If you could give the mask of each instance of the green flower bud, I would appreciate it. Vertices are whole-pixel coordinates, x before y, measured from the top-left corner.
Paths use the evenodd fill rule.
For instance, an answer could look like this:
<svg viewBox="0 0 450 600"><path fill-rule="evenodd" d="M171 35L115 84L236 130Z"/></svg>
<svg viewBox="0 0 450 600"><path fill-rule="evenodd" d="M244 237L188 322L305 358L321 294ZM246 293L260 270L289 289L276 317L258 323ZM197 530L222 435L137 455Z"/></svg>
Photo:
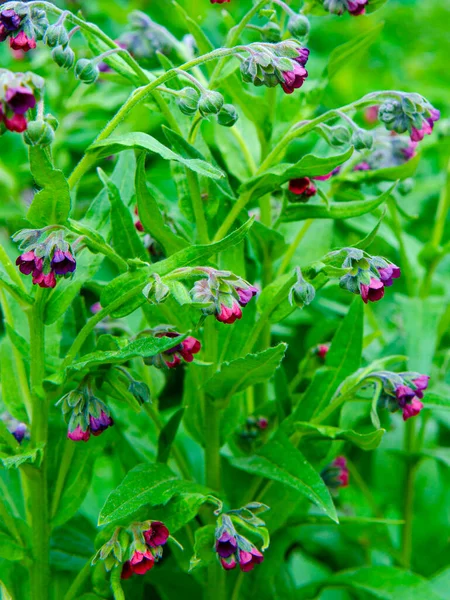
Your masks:
<svg viewBox="0 0 450 600"><path fill-rule="evenodd" d="M95 82L98 78L99 74L99 70L96 64L92 61L88 59L82 59L78 60L75 65L75 77L84 83L91 84Z"/></svg>
<svg viewBox="0 0 450 600"><path fill-rule="evenodd" d="M45 123L46 122L51 126L54 131L56 131L59 125L59 124L58 120L51 114L49 113L44 116Z"/></svg>
<svg viewBox="0 0 450 600"><path fill-rule="evenodd" d="M373 143L373 136L368 132L362 129L358 128L359 129L354 130L352 137L352 143L356 150L372 149Z"/></svg>
<svg viewBox="0 0 450 600"><path fill-rule="evenodd" d="M315 289L313 285L305 280L302 275L300 268L297 268L297 281L292 287L289 293L288 299L291 305L292 306L296 305L301 308L310 304L314 300L315 294Z"/></svg>
<svg viewBox="0 0 450 600"><path fill-rule="evenodd" d="M293 36L298 37L302 37L308 35L310 28L310 24L308 19L303 15L299 14L299 15L296 14L291 16L288 22L287 29Z"/></svg>
<svg viewBox="0 0 450 600"><path fill-rule="evenodd" d="M68 33L64 26L54 24L56 25L50 25L46 30L44 37L44 41L47 45L51 47L62 46L66 46L69 41Z"/></svg>
<svg viewBox="0 0 450 600"><path fill-rule="evenodd" d="M136 399L140 404L148 403L151 402L150 395L150 391L148 387L145 383L134 380L129 384L128 390Z"/></svg>
<svg viewBox="0 0 450 600"><path fill-rule="evenodd" d="M197 111L200 98L200 95L198 91L192 87L186 87L181 90L181 95L177 99L177 104L182 113L186 115L190 116L194 115Z"/></svg>
<svg viewBox="0 0 450 600"><path fill-rule="evenodd" d="M350 130L346 127L341 125L333 126L329 126L324 124L320 124L316 129L319 134L327 141L327 143L333 146L341 146L350 143L352 135Z"/></svg>
<svg viewBox="0 0 450 600"><path fill-rule="evenodd" d="M75 54L68 44L66 47L61 46L57 46L53 49L51 54L53 59L57 65L65 69L71 69L75 61Z"/></svg>
<svg viewBox="0 0 450 600"><path fill-rule="evenodd" d="M281 32L280 27L275 23L270 21L261 28L261 32L263 41L271 43L276 43L281 41Z"/></svg>
<svg viewBox="0 0 450 600"><path fill-rule="evenodd" d="M234 106L230 104L224 104L222 108L218 114L217 119L219 124L226 127L232 127L238 120L239 116Z"/></svg>
<svg viewBox="0 0 450 600"><path fill-rule="evenodd" d="M49 145L53 142L54 138L54 131L52 127L46 122L42 120L36 120L28 123L28 127L24 134L24 140L27 145L45 147Z"/></svg>
<svg viewBox="0 0 450 600"><path fill-rule="evenodd" d="M49 23L45 11L39 8L33 7L31 11L30 19L33 27L35 39L39 41L43 39L46 31L49 26Z"/></svg>
<svg viewBox="0 0 450 600"><path fill-rule="evenodd" d="M202 94L199 103L198 107L200 112L202 116L206 117L210 114L218 114L222 108L224 103L223 96L218 92L205 90Z"/></svg>

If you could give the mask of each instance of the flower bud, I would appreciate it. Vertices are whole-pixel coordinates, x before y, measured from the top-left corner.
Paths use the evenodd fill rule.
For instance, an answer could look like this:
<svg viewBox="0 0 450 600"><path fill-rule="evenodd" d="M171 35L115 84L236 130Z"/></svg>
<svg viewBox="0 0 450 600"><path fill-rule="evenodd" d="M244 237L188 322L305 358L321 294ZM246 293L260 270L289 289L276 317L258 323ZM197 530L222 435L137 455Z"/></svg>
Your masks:
<svg viewBox="0 0 450 600"><path fill-rule="evenodd" d="M310 28L310 24L308 19L304 15L298 14L293 14L290 18L288 22L287 29L293 36L298 37L302 37L308 35Z"/></svg>
<svg viewBox="0 0 450 600"><path fill-rule="evenodd" d="M84 83L89 84L95 83L98 78L99 74L99 70L96 64L92 61L88 59L79 59L75 65L75 77Z"/></svg>
<svg viewBox="0 0 450 600"><path fill-rule="evenodd" d="M47 27L44 37L44 43L53 48L57 46L66 46L69 41L68 33L66 29L63 25L54 24Z"/></svg>
<svg viewBox="0 0 450 600"><path fill-rule="evenodd" d="M373 145L373 136L368 132L360 128L358 128L353 131L352 139L352 143L357 151L358 150L371 149Z"/></svg>
<svg viewBox="0 0 450 600"><path fill-rule="evenodd" d="M45 11L39 8L33 7L31 11L30 19L32 24L36 40L43 40L46 31L49 26L49 22Z"/></svg>
<svg viewBox="0 0 450 600"><path fill-rule="evenodd" d="M59 45L53 49L51 54L53 59L57 65L65 69L71 69L75 61L75 54L69 45L65 46Z"/></svg>
<svg viewBox="0 0 450 600"><path fill-rule="evenodd" d="M332 146L341 146L350 143L352 135L351 131L346 127L342 125L330 126L322 124L315 128L319 134Z"/></svg>
<svg viewBox="0 0 450 600"><path fill-rule="evenodd" d="M232 104L224 104L218 115L217 119L219 124L226 127L230 127L234 126L237 121L239 116L235 108Z"/></svg>
<svg viewBox="0 0 450 600"><path fill-rule="evenodd" d="M53 142L54 138L54 131L52 127L48 123L43 120L38 120L34 121L29 121L27 129L24 135L24 140L27 145L44 147L48 146Z"/></svg>
<svg viewBox="0 0 450 600"><path fill-rule="evenodd" d="M276 43L281 41L281 32L280 28L275 22L269 21L261 28L261 32L263 41L271 43Z"/></svg>
<svg viewBox="0 0 450 600"><path fill-rule="evenodd" d="M134 380L129 384L128 390L136 399L140 404L151 403L150 395L150 391L148 387L145 383Z"/></svg>
<svg viewBox="0 0 450 600"><path fill-rule="evenodd" d="M202 116L206 117L211 114L218 114L221 110L224 104L224 100L222 95L218 92L205 90L202 94L199 101L198 108Z"/></svg>
<svg viewBox="0 0 450 600"><path fill-rule="evenodd" d="M192 87L186 87L181 90L180 96L177 99L177 104L182 113L186 115L190 116L194 115L197 111L200 98L200 95L198 91Z"/></svg>
<svg viewBox="0 0 450 600"><path fill-rule="evenodd" d="M314 300L315 294L315 289L312 284L304 280L301 271L298 266L296 270L297 274L297 281L292 287L289 293L288 299L291 305L292 306L296 305L301 308L310 304Z"/></svg>
<svg viewBox="0 0 450 600"><path fill-rule="evenodd" d="M44 116L44 120L51 126L54 131L56 131L59 125L59 123L57 119L52 114L48 113Z"/></svg>

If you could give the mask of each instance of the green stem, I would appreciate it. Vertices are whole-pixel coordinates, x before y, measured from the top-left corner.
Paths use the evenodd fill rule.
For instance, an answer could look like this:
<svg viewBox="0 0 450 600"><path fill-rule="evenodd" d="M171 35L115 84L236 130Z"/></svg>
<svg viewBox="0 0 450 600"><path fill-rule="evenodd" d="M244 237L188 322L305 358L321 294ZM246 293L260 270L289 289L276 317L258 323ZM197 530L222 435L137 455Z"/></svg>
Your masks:
<svg viewBox="0 0 450 600"><path fill-rule="evenodd" d="M117 567L112 570L111 575L111 587L113 594L115 600L126 600L121 584L121 567Z"/></svg>
<svg viewBox="0 0 450 600"><path fill-rule="evenodd" d="M42 385L45 374L44 360L45 352L45 336L43 318L43 289L37 289L35 306L28 313L31 355L30 360L30 377L32 400L31 440L34 447L43 446L44 455L40 468L33 465L26 465L22 468L26 477L30 504L32 549L33 561L30 574L31 580L31 600L47 600L49 596L49 533L47 470L47 450L46 446L48 435L48 400L45 395Z"/></svg>
<svg viewBox="0 0 450 600"><path fill-rule="evenodd" d="M403 567L407 569L411 568L412 546L413 523L414 509L414 494L415 476L417 468L417 464L410 455L418 449L415 449L415 419L410 419L405 423L404 440L404 450L406 454L407 463L406 468L406 481L404 499L403 505L404 509L404 520L405 522L402 533L402 539L401 562Z"/></svg>
<svg viewBox="0 0 450 600"><path fill-rule="evenodd" d="M416 295L417 285L416 277L407 252L404 241L402 224L400 220L394 198L388 198L388 204L392 221L391 228L398 242L399 246L402 268L402 272L404 275L407 289L409 297L413 297Z"/></svg>
<svg viewBox="0 0 450 600"><path fill-rule="evenodd" d="M0 243L0 262L3 266L6 272L9 276L12 282L16 284L23 292L27 294L27 291L23 282L16 268L13 264L5 250L3 246Z"/></svg>
<svg viewBox="0 0 450 600"><path fill-rule="evenodd" d="M74 456L76 444L70 440L65 440L65 444L62 459L59 468L54 491L52 499L51 510L50 514L52 519L56 516L59 506L60 499L63 491L66 478Z"/></svg>
<svg viewBox="0 0 450 600"><path fill-rule="evenodd" d="M313 223L313 219L307 219L299 230L296 236L293 241L290 245L284 256L278 271L277 276L279 277L285 273L300 243Z"/></svg>
<svg viewBox="0 0 450 600"><path fill-rule="evenodd" d="M91 559L86 562L86 563L76 577L72 583L69 589L64 596L64 600L77 600L80 596L80 589L82 589L90 574L92 569L91 563Z"/></svg>
<svg viewBox="0 0 450 600"><path fill-rule="evenodd" d="M217 407L217 401L205 394L205 402L204 406L205 410L204 416L205 428L205 475L206 485L215 491L220 491L221 487L221 471L220 442L220 408Z"/></svg>
<svg viewBox="0 0 450 600"><path fill-rule="evenodd" d="M197 175L190 170L186 168L186 175L191 197L198 237L200 244L209 244L209 237L207 223L206 219L198 180Z"/></svg>

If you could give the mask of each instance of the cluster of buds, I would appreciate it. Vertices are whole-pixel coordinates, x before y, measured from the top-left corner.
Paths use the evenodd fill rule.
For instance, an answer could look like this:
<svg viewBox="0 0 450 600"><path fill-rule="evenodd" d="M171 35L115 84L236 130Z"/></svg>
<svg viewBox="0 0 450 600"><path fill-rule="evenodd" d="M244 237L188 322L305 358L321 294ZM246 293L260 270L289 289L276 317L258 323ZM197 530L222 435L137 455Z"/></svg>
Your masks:
<svg viewBox="0 0 450 600"><path fill-rule="evenodd" d="M215 550L220 563L225 570L233 570L238 564L241 572L247 572L253 570L255 566L263 562L264 558L263 554L253 543L243 536L238 533L235 526L243 525L247 530L249 527L257 531L259 527L265 529L264 522L253 514L255 510L268 510L264 505L256 505L256 503L246 507L220 515L217 521L217 527L215 531Z"/></svg>
<svg viewBox="0 0 450 600"><path fill-rule="evenodd" d="M266 431L269 425L269 421L267 417L263 416L253 417L255 416L251 416L246 419L244 427L238 431L238 435L241 441L251 443L258 439L262 433Z"/></svg>
<svg viewBox="0 0 450 600"><path fill-rule="evenodd" d="M365 303L379 301L384 295L384 288L389 287L393 285L393 279L399 278L401 274L400 268L394 264L381 257L371 256L359 249L355 248L347 248L342 250L347 254L341 268L352 269L340 279L340 286L355 294L359 294Z"/></svg>
<svg viewBox="0 0 450 600"><path fill-rule="evenodd" d="M201 349L201 342L192 336L187 337L179 343L176 343L176 338L180 338L182 334L178 333L168 326L161 325L156 328L147 332L154 336L159 338L166 337L174 340L174 346L168 350L155 356L144 359L145 364L156 366L158 368L174 368L184 361L189 363L194 360L194 355L198 353Z"/></svg>
<svg viewBox="0 0 450 600"><path fill-rule="evenodd" d="M181 112L188 116L192 116L199 112L202 117L206 118L211 115L215 115L219 124L227 127L231 127L238 121L238 114L235 108L232 104L224 104L224 98L219 92L208 90L199 84L196 85L198 89L188 86L179 91L177 97L177 105Z"/></svg>
<svg viewBox="0 0 450 600"><path fill-rule="evenodd" d="M339 166L329 173L325 175L310 177L303 177L290 180L288 186L289 194L288 199L293 202L308 202L309 199L317 194L317 188L312 181L325 181L336 175L341 171Z"/></svg>
<svg viewBox="0 0 450 600"><path fill-rule="evenodd" d="M423 140L424 136L432 133L435 122L439 120L440 116L440 112L436 109L424 98L416 94L402 94L399 98L387 101L380 106L378 114L380 120L389 131L393 131L399 133L409 132L410 137L413 142L418 142Z"/></svg>
<svg viewBox="0 0 450 600"><path fill-rule="evenodd" d="M374 148L371 153L353 167L353 171L366 171L399 166L411 160L416 154L418 143L392 132L388 135L382 134L376 131Z"/></svg>
<svg viewBox="0 0 450 600"><path fill-rule="evenodd" d="M291 288L289 292L288 299L292 307L295 305L301 308L307 306L315 299L315 289L313 285L304 279L300 267L296 267L295 272L297 280Z"/></svg>
<svg viewBox="0 0 450 600"><path fill-rule="evenodd" d="M375 379L380 381L382 385L382 392L378 401L378 407L387 409L391 412L402 411L404 421L419 414L424 405L421 401L428 386L429 380L429 376L414 372L404 372L398 374L386 371L370 373L370 379Z"/></svg>
<svg viewBox="0 0 450 600"><path fill-rule="evenodd" d="M11 416L9 413L3 413L0 417L0 421L4 423L8 430L20 445L25 438L29 438L29 433L27 425Z"/></svg>
<svg viewBox="0 0 450 600"><path fill-rule="evenodd" d="M92 565L101 560L104 564L107 571L117 568L121 568L121 579L128 579L134 575L143 575L153 568L156 562L160 560L163 554L163 548L170 536L168 528L161 521L148 521L140 523L133 523L127 528L120 527L116 529L111 539L98 550L92 561Z"/></svg>
<svg viewBox="0 0 450 600"><path fill-rule="evenodd" d="M114 424L107 406L102 401L95 397L89 384L86 384L66 394L59 400L57 404L61 404L64 418L68 425L68 432L67 437L74 441L82 441L87 442L91 435L98 436L109 427Z"/></svg>
<svg viewBox="0 0 450 600"><path fill-rule="evenodd" d="M365 14L366 7L369 3L369 0L324 0L323 3L324 9L333 14L341 15L347 12L353 16L357 16Z"/></svg>
<svg viewBox="0 0 450 600"><path fill-rule="evenodd" d="M139 11L133 11L129 16L130 29L120 36L118 43L122 48L126 48L134 58L135 58L146 68L152 68L159 67L158 55L170 56L176 50L179 43L166 28L155 22L143 12Z"/></svg>
<svg viewBox="0 0 450 600"><path fill-rule="evenodd" d="M30 72L24 73L13 73L5 69L0 69L0 134L7 130L21 133L25 131L28 125L27 116L28 111L34 109L41 96L44 83L42 78Z"/></svg>
<svg viewBox="0 0 450 600"><path fill-rule="evenodd" d="M44 288L52 288L56 286L57 276L66 278L72 275L76 268L76 262L70 244L64 239L62 230L50 227L39 230L21 230L13 236L13 240L20 243L19 248L24 251L16 260L16 264L19 268L20 272L26 275L31 275L34 284Z"/></svg>
<svg viewBox="0 0 450 600"><path fill-rule="evenodd" d="M346 458L343 456L338 456L328 465L322 470L321 475L322 479L330 490L336 491L340 488L347 487L349 484L349 472Z"/></svg>
<svg viewBox="0 0 450 600"><path fill-rule="evenodd" d="M47 22L44 11L34 8L30 12L27 6L23 3L17 3L14 9L5 9L0 12L0 43L9 38L9 43L12 50L26 52L36 48L36 40L41 38Z"/></svg>
<svg viewBox="0 0 450 600"><path fill-rule="evenodd" d="M299 47L297 41L288 40L275 44L260 43L251 45L246 48L251 54L241 63L241 73L244 82L251 83L256 86L262 86L273 87L281 85L285 93L290 94L296 89L301 88L309 73L305 68L309 55L309 50L305 47Z"/></svg>
<svg viewBox="0 0 450 600"><path fill-rule="evenodd" d="M217 270L209 267L199 267L193 270L194 272L204 276L196 282L190 292L193 302L201 303L205 305L202 309L204 316L213 315L220 322L227 324L232 324L242 317L242 310L258 292L257 288L253 286L245 280L228 271Z"/></svg>

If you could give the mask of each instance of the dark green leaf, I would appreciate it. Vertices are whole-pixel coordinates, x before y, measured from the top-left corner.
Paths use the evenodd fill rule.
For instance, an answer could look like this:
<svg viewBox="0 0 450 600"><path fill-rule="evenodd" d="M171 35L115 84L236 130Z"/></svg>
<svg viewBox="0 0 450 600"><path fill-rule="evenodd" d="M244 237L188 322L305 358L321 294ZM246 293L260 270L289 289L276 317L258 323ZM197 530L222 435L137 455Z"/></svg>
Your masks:
<svg viewBox="0 0 450 600"><path fill-rule="evenodd" d="M385 432L384 428L363 434L350 430L345 430L334 427L315 425L311 423L305 423L297 422L294 424L297 431L301 432L303 436L325 437L334 440L345 440L351 442L364 450L373 450L378 447Z"/></svg>
<svg viewBox="0 0 450 600"><path fill-rule="evenodd" d="M180 424L184 414L185 409L184 407L179 409L174 413L166 424L161 430L158 441L158 447L157 462L166 463L169 457L172 445L174 441Z"/></svg>

